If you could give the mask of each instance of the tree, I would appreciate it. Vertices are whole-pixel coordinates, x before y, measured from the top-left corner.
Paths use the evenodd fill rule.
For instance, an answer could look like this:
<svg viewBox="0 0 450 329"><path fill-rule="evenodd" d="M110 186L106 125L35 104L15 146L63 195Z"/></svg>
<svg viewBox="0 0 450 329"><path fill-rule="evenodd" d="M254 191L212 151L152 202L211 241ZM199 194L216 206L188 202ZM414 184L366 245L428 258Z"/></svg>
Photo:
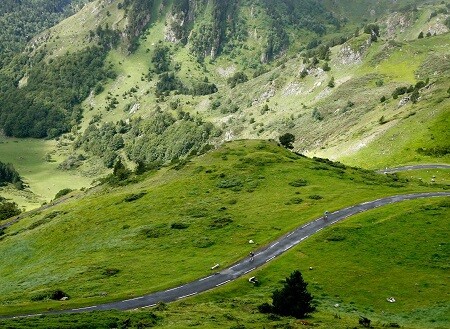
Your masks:
<svg viewBox="0 0 450 329"><path fill-rule="evenodd" d="M335 87L335 81L334 77L331 77L330 81L328 83L328 87L333 88Z"/></svg>
<svg viewBox="0 0 450 329"><path fill-rule="evenodd" d="M117 178L120 182L120 180L125 180L130 175L130 171L127 169L123 163L121 158L119 157L117 161L114 166L113 171L113 176Z"/></svg>
<svg viewBox="0 0 450 329"><path fill-rule="evenodd" d="M0 220L4 220L14 216L20 214L20 210L15 202L7 202L5 198L0 197Z"/></svg>
<svg viewBox="0 0 450 329"><path fill-rule="evenodd" d="M421 31L418 36L418 39L422 39L424 36L423 32Z"/></svg>
<svg viewBox="0 0 450 329"><path fill-rule="evenodd" d="M420 95L418 90L416 88L412 93L410 97L410 99L414 104L418 102L417 101L419 100Z"/></svg>
<svg viewBox="0 0 450 329"><path fill-rule="evenodd" d="M304 280L300 271L296 270L285 279L284 287L280 290L275 290L272 295L273 311L274 313L285 316L293 316L297 318L303 318L308 314L313 312L316 308L312 305L313 297L307 290L307 284Z"/></svg>
<svg viewBox="0 0 450 329"><path fill-rule="evenodd" d="M295 141L295 137L293 134L289 133L285 133L279 137L280 144L284 147L289 149L293 149L293 145L291 144Z"/></svg>

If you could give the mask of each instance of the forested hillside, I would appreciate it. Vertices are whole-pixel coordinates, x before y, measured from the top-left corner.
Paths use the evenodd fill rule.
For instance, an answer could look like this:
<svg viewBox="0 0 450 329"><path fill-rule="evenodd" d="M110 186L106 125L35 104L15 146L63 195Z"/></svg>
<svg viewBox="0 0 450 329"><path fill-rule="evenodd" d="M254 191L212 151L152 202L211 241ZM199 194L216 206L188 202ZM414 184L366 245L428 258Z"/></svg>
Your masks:
<svg viewBox="0 0 450 329"><path fill-rule="evenodd" d="M439 162L449 156L445 123L449 121L445 111L448 101L449 52L450 4L437 1L372 1L252 0L233 1L211 0L132 0L116 1L96 0L92 1L56 1L51 4L38 1L2 2L3 19L18 14L25 8L38 8L31 18L44 17L39 24L28 23L35 29L13 49L0 70L0 129L5 136L57 139L55 151L59 170L76 172L95 177L121 159L132 168L142 163L151 167L203 152L228 140L247 138L275 139L287 132L296 136L292 146L298 152L338 159L347 159L354 164L377 167L403 159L407 162L427 160ZM86 4L76 14L37 34L43 21L50 26L82 4ZM387 156L384 151L393 139L399 135ZM365 152L370 155L357 158L353 155Z"/></svg>
<svg viewBox="0 0 450 329"><path fill-rule="evenodd" d="M90 0L23 0L19 1L13 0L2 0L0 4L0 63L2 67L9 62L17 53L21 52L28 42L37 34L51 27L66 17L77 12L83 4Z"/></svg>

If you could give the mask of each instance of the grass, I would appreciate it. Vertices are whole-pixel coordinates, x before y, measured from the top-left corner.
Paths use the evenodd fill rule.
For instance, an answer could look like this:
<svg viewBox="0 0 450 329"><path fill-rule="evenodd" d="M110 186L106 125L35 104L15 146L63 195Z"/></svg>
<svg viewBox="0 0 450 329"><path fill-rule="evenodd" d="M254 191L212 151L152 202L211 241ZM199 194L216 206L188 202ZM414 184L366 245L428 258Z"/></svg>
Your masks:
<svg viewBox="0 0 450 329"><path fill-rule="evenodd" d="M386 176L300 157L269 142L259 141L241 141L228 144L204 157L193 160L180 170L164 169L141 182L124 188L108 188L85 198L81 202L70 201L55 208L32 216L7 229L0 243L0 256L4 260L0 268L0 275L4 283L0 289L0 314L15 313L17 309L33 311L71 307L132 297L174 286L208 274L212 264L228 265L245 256L255 245L248 245L250 238L256 242L256 248L266 244L282 234L322 214L324 210L332 211L362 201L366 201L385 195L437 189L397 179L395 176ZM32 295L48 289L60 289L72 297L69 301L37 303L29 301ZM104 276L105 269L119 269L116 276ZM294 181L301 181L303 186L291 186ZM322 199L307 198L311 195L321 195Z"/></svg>
<svg viewBox="0 0 450 329"><path fill-rule="evenodd" d="M157 319L156 326L163 328L184 328L193 326L201 328L260 328L262 324L267 328L303 328L306 322L310 327L319 326L338 329L357 327L359 315L371 319L375 328L386 327L396 324L404 328L446 328L450 320L448 311L450 306L446 297L449 250L447 241L450 212L448 197L437 199L408 201L384 207L354 216L311 237L260 269L212 291L177 302L138 311L124 312L101 312L73 315L49 316L27 319L7 320L0 323L9 328L25 328L29 326L40 328L72 328L90 321L91 328L107 328L109 323L119 323L125 319L135 323L147 317ZM270 300L272 291L281 286L281 281L295 269L299 269L309 284L308 289L316 299L317 311L310 317L301 321L290 318L263 315L257 311L257 305ZM257 287L248 283L248 277L256 275L261 284ZM389 297L395 297L396 303L387 303Z"/></svg>
<svg viewBox="0 0 450 329"><path fill-rule="evenodd" d="M415 151L420 147L431 147L445 143L448 138L448 100L447 96L448 66L444 59L448 56L449 33L422 39L412 38L417 31L427 26L426 18L434 6L419 7L418 20L399 35L394 46L384 39L384 26L381 21L382 37L368 48L360 63L343 64L340 58L340 45L331 49L330 72L316 70L304 78L300 78L300 72L306 66L300 53L289 50L287 55L265 66L268 72L255 78L250 64L258 64L259 48L265 33L250 33L244 47L236 47L232 52L200 65L189 51L189 47L166 42L171 48L173 62L181 63L181 69L177 74L187 86L206 77L218 86L219 92L213 95L194 97L190 95L168 95L164 101L157 100L154 91L157 79L156 74L150 82L145 76L152 65L150 59L156 44L165 38L165 14L170 8L165 6L162 14L156 15L139 41L140 47L130 55L122 46L108 53L107 63L113 65L118 75L117 79L106 84L103 92L87 99L83 104L84 110L80 134L94 118L100 117L102 122L126 120L136 117L148 118L156 107L172 112L170 103L179 100L178 109L212 122L225 133L213 142L219 144L226 138L253 138L276 139L286 131L296 135L295 149L302 153L337 159L351 165L373 168L423 162L449 162L448 156L441 158L422 156ZM123 28L126 21L115 3L104 4L94 1L77 14L52 29L47 49L50 57L85 46L89 29L94 31L98 24ZM6 193L28 210L53 196L62 188L76 189L89 184L91 179L105 172L98 168L99 158L85 163L88 178L68 180L66 174L55 171L56 163L39 163L43 172L55 173L56 183L48 184L48 175L36 177L31 186L35 195L32 202L21 196ZM429 77L433 87L421 92L422 99L416 105L408 104L399 109L397 100L392 100L390 96L393 90L400 85L408 85ZM247 72L250 81L230 89L219 68ZM251 13L258 8L243 7L243 15L248 16L249 31L262 31L266 28L264 19ZM341 3L340 7L345 13L367 11L371 4L360 4L350 11L346 9L351 3ZM347 42L356 48L369 36L362 35ZM45 142L47 152L60 152L52 142ZM110 97L118 100L117 108L107 111ZM323 116L323 120L313 120L312 113L316 107ZM223 107L212 111L211 104L219 99ZM326 87L332 76L336 79L336 88ZM221 108L238 108L235 113L222 113ZM129 106L140 105L134 114L129 112ZM60 162L65 158L59 153L53 160ZM382 105L379 100L382 95L389 97ZM293 50L302 43L299 37L293 46ZM261 108L268 104L269 111L262 113ZM376 86L376 81L384 81L381 86ZM387 121L380 126L381 116ZM70 154L70 141L65 156ZM63 177L67 184L57 177ZM353 102L352 108L346 105Z"/></svg>
<svg viewBox="0 0 450 329"><path fill-rule="evenodd" d="M75 189L89 186L92 180L92 178L82 176L78 173L63 171L58 169L58 162L62 161L62 157L55 151L57 142L48 140L26 139L21 139L0 137L0 161L7 163L12 163L29 187L26 191L20 191L10 188L0 188L0 194L17 202L23 209L28 210L38 207L43 203L49 201L55 197L56 193L62 189L69 187Z"/></svg>

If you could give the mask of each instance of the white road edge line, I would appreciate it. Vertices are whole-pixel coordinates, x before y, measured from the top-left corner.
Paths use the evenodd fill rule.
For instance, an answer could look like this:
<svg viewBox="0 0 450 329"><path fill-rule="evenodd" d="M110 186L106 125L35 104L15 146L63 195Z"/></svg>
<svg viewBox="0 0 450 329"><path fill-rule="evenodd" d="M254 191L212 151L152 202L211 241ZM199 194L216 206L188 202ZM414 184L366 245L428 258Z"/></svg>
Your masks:
<svg viewBox="0 0 450 329"><path fill-rule="evenodd" d="M203 281L208 279L212 277L213 276L215 275L211 275L209 276L201 279L198 281ZM239 264L235 265L236 266Z"/></svg>
<svg viewBox="0 0 450 329"><path fill-rule="evenodd" d="M141 307L140 308L142 309L152 307L158 304L155 303L153 304Z"/></svg>
<svg viewBox="0 0 450 329"><path fill-rule="evenodd" d="M223 285L231 281L232 280L227 280L223 282L216 285L216 287Z"/></svg>
<svg viewBox="0 0 450 329"><path fill-rule="evenodd" d="M91 307L86 307L80 308L72 309L72 311L83 310L94 308L98 307L96 306L89 306Z"/></svg>
<svg viewBox="0 0 450 329"><path fill-rule="evenodd" d="M180 299L192 296L197 294L197 292L196 292L182 296L181 296L176 299Z"/></svg>
<svg viewBox="0 0 450 329"><path fill-rule="evenodd" d="M244 275L254 270L255 268L254 266L252 269L248 270L243 273Z"/></svg>
<svg viewBox="0 0 450 329"><path fill-rule="evenodd" d="M131 299L123 300L123 302L125 302L137 300L144 298L144 296L140 296L142 297L138 297Z"/></svg>

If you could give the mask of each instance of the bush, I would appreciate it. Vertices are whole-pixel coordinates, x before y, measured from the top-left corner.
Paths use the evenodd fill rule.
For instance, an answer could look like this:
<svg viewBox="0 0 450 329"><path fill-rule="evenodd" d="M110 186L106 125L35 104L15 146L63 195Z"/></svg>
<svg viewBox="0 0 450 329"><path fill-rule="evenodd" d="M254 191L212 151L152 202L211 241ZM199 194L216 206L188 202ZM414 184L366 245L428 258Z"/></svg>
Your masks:
<svg viewBox="0 0 450 329"><path fill-rule="evenodd" d="M171 229L186 229L190 226L189 225L185 223L181 223L177 222L179 223L175 222L177 223L172 223L171 225Z"/></svg>
<svg viewBox="0 0 450 329"><path fill-rule="evenodd" d="M217 182L217 187L222 188L234 188L234 189L242 187L243 185L242 181L238 178L229 178L231 179L227 179L221 180L218 184Z"/></svg>
<svg viewBox="0 0 450 329"><path fill-rule="evenodd" d="M318 120L316 121L321 121L323 120L323 116L316 107L313 111L312 114L313 119Z"/></svg>
<svg viewBox="0 0 450 329"><path fill-rule="evenodd" d="M116 268L107 268L102 271L102 275L105 276L109 277L114 276L120 272L120 270Z"/></svg>
<svg viewBox="0 0 450 329"><path fill-rule="evenodd" d="M59 289L51 291L46 291L38 293L32 296L31 299L33 301L41 301L50 299L55 300L60 300L65 297L69 297L69 295Z"/></svg>
<svg viewBox="0 0 450 329"><path fill-rule="evenodd" d="M57 192L57 194L56 194L54 199L56 200L57 199L73 191L73 190L69 188L64 188L66 189L63 189Z"/></svg>
<svg viewBox="0 0 450 329"><path fill-rule="evenodd" d="M240 72L236 72L234 75L227 79L227 83L229 84L231 88L233 88L238 84L248 81L248 77L243 72L239 71Z"/></svg>
<svg viewBox="0 0 450 329"><path fill-rule="evenodd" d="M303 199L302 199L298 197L294 197L296 198L292 198L287 202L285 203L286 205L299 204L303 202Z"/></svg>
<svg viewBox="0 0 450 329"><path fill-rule="evenodd" d="M131 194L125 197L124 200L126 202L131 202L137 200L141 198L147 194L147 192L142 192L135 194Z"/></svg>
<svg viewBox="0 0 450 329"><path fill-rule="evenodd" d="M234 221L229 217L224 217L222 218L217 218L213 219L213 220L209 226L209 228L214 229L222 228L232 223Z"/></svg>
<svg viewBox="0 0 450 329"><path fill-rule="evenodd" d="M261 313L265 314L272 313L273 309L273 306L266 302L258 306L258 311Z"/></svg>
<svg viewBox="0 0 450 329"><path fill-rule="evenodd" d="M305 186L307 185L307 181L304 179L297 179L297 180L290 182L289 185L294 187L298 187Z"/></svg>
<svg viewBox="0 0 450 329"><path fill-rule="evenodd" d="M20 209L19 209L17 204L14 202L6 202L6 199L4 199L0 197L0 220L4 220L17 215L21 213Z"/></svg>
<svg viewBox="0 0 450 329"><path fill-rule="evenodd" d="M318 200L323 199L323 197L319 195L309 195L308 198L314 200Z"/></svg>

